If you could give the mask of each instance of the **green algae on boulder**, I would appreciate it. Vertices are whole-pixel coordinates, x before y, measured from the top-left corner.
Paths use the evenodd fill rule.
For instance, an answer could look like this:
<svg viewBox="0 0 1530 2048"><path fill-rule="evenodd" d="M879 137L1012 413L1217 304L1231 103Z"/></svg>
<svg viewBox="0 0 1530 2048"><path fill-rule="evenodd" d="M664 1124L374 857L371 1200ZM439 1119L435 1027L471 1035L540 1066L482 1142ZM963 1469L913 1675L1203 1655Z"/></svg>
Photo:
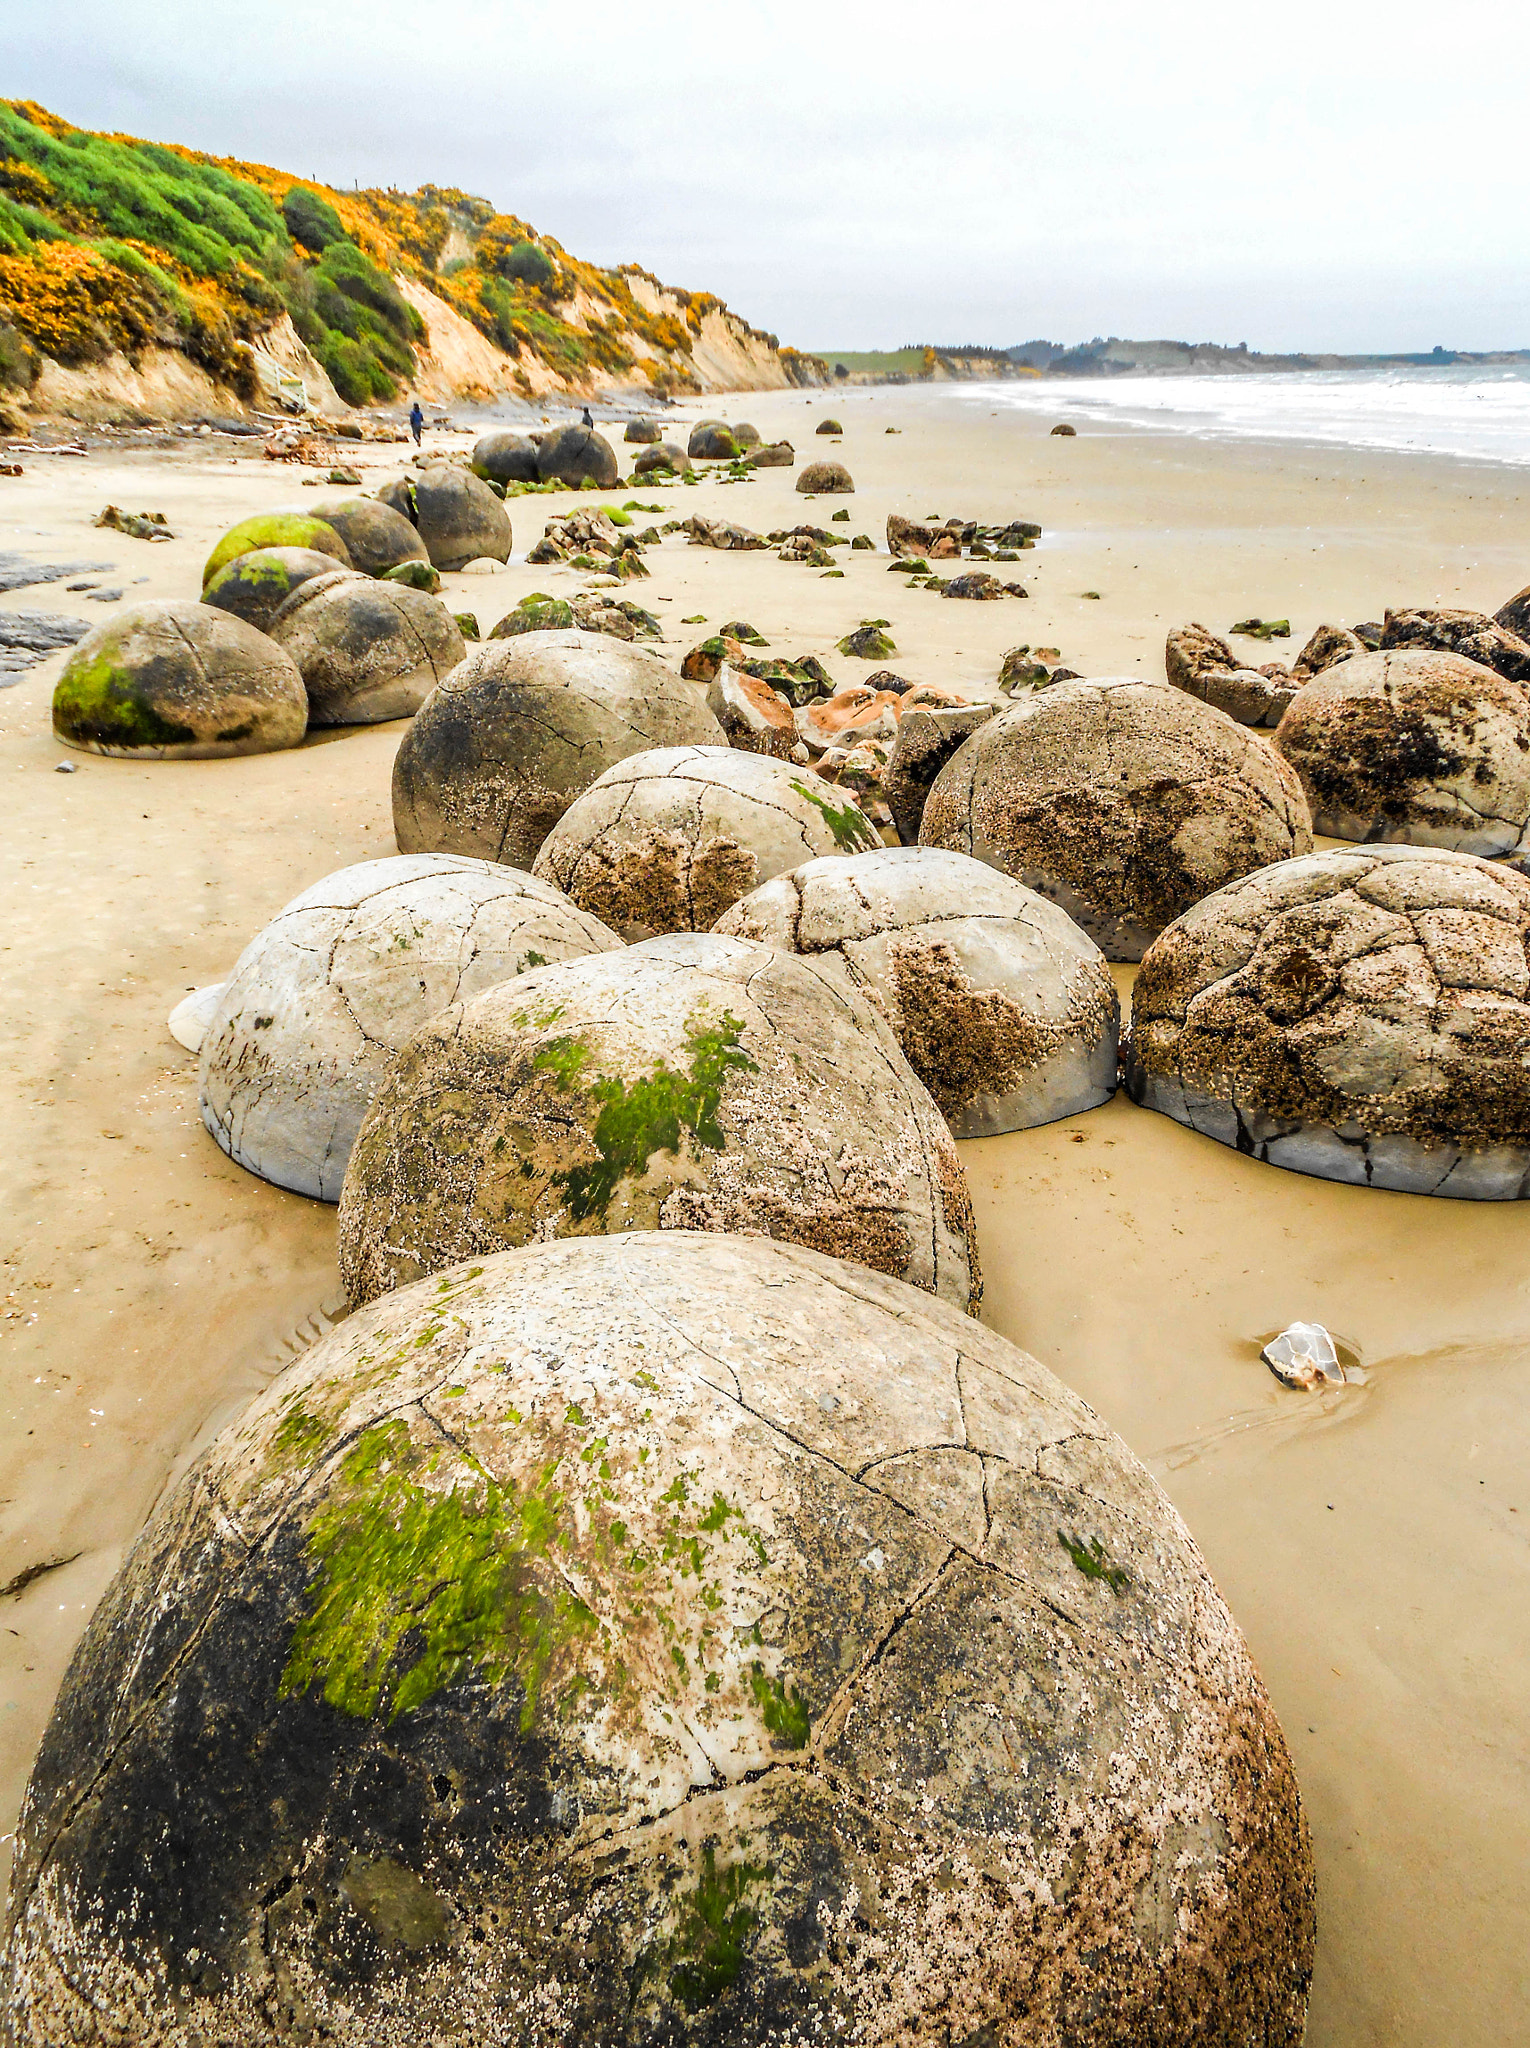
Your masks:
<svg viewBox="0 0 1530 2048"><path fill-rule="evenodd" d="M684 933L534 971L442 1013L416 1035L384 1076L352 1151L339 1208L340 1269L350 1300L361 1302L474 1255L552 1237L652 1228L762 1233L855 1259L974 1309L981 1292L967 1183L947 1129L879 1013L836 967L715 934Z"/></svg>
<svg viewBox="0 0 1530 2048"><path fill-rule="evenodd" d="M316 507L315 515L333 527L347 547L353 568L370 577L381 577L407 563L428 566L429 558L421 536L403 513L377 499L359 497Z"/></svg>
<svg viewBox="0 0 1530 2048"><path fill-rule="evenodd" d="M305 548L258 548L234 558L216 573L203 592L202 602L236 616L260 632L267 632L278 610L303 583L315 577L337 572L336 556Z"/></svg>
<svg viewBox="0 0 1530 2048"><path fill-rule="evenodd" d="M204 591L221 569L241 555L257 550L297 548L332 556L341 567L354 567L348 548L337 529L323 519L304 512L280 511L252 516L229 529L215 545L204 566L202 580Z"/></svg>
<svg viewBox="0 0 1530 2048"><path fill-rule="evenodd" d="M463 1267L361 1310L290 1366L172 1489L94 1613L45 1735L18 1830L4 1996L16 2048L131 2042L259 2048L306 2037L344 2048L418 2048L423 2041L741 2048L829 2040L914 2048L1057 2041L1083 2048L1298 2048L1314 1947L1311 1861L1289 1753L1245 1645L1182 1521L1123 1443L1047 1369L971 1319L884 1276L769 1239L671 1233L544 1244Z"/></svg>
<svg viewBox="0 0 1530 2048"><path fill-rule="evenodd" d="M307 728L308 705L301 675L291 658L266 636L230 613L194 601L146 602L122 611L81 641L70 656L53 694L52 719L55 736L68 745L106 755L168 759L209 758L271 751L298 745Z"/></svg>
<svg viewBox="0 0 1530 2048"><path fill-rule="evenodd" d="M429 692L465 657L466 647L452 615L440 599L387 580L375 580L352 572L340 571L311 579L292 595L270 626L271 637L290 654L298 666L308 692L310 724L320 726L372 723L413 716Z"/></svg>

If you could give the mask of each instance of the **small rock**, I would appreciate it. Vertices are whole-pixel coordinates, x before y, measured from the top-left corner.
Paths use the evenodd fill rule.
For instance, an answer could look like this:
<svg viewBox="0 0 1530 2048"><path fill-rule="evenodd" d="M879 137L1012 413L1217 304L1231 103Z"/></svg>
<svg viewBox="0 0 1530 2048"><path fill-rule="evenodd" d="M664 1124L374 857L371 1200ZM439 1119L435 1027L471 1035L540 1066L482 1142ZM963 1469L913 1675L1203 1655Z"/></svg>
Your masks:
<svg viewBox="0 0 1530 2048"><path fill-rule="evenodd" d="M1072 437L1076 436L1076 430L1071 424L1059 423L1050 430L1052 437Z"/></svg>
<svg viewBox="0 0 1530 2048"><path fill-rule="evenodd" d="M1342 1384L1346 1378L1331 1336L1321 1324L1297 1322L1289 1326L1261 1350L1261 1356L1277 1378L1290 1387L1309 1392L1327 1384Z"/></svg>
<svg viewBox="0 0 1530 2048"><path fill-rule="evenodd" d="M827 418L820 422L815 431L818 436L839 436L843 434L842 424L833 418Z"/></svg>
<svg viewBox="0 0 1530 2048"><path fill-rule="evenodd" d="M749 468L784 467L791 466L796 459L793 445L785 440L752 448L745 458Z"/></svg>
<svg viewBox="0 0 1530 2048"><path fill-rule="evenodd" d="M881 626L870 621L861 625L837 643L839 653L867 660L882 660L896 652L896 644Z"/></svg>
<svg viewBox="0 0 1530 2048"><path fill-rule="evenodd" d="M479 623L475 614L468 612L454 612L453 616L464 641L479 641L481 637Z"/></svg>
<svg viewBox="0 0 1530 2048"><path fill-rule="evenodd" d="M1288 619L1264 620L1257 617L1250 617L1234 624L1229 630L1233 635L1241 637L1252 637L1267 641L1276 638L1290 638L1291 630Z"/></svg>

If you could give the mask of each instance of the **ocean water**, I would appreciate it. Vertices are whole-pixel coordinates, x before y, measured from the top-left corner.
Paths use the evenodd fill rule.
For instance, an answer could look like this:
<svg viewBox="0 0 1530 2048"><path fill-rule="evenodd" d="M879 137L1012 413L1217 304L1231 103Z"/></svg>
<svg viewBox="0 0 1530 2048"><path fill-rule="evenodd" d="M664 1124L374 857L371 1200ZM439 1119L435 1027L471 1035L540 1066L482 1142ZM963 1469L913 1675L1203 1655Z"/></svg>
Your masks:
<svg viewBox="0 0 1530 2048"><path fill-rule="evenodd" d="M1053 378L956 387L973 406L1016 408L1080 422L1111 423L1220 439L1253 439L1450 456L1518 465L1530 463L1530 365L1483 367L1448 365L1364 370L1100 378Z"/></svg>

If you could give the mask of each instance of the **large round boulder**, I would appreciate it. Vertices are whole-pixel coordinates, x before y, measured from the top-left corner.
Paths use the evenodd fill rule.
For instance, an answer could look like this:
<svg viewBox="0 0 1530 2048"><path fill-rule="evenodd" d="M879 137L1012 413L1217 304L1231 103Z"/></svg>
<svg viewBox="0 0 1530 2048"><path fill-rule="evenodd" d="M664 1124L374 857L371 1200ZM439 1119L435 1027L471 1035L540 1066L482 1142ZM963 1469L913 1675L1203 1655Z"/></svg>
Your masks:
<svg viewBox="0 0 1530 2048"><path fill-rule="evenodd" d="M1061 905L1113 960L1134 961L1162 928L1196 900L1245 872L1310 850L1311 826L1305 797L1294 773L1269 742L1223 713L1165 683L1109 679L1061 683L1014 701L963 743L934 779L920 825L920 843L972 854Z"/></svg>
<svg viewBox="0 0 1530 2048"><path fill-rule="evenodd" d="M701 422L690 433L686 453L695 460L730 460L742 451L731 430L724 422Z"/></svg>
<svg viewBox="0 0 1530 2048"><path fill-rule="evenodd" d="M1359 654L1325 670L1300 690L1279 722L1274 742L1299 775L1309 797L1316 831L1334 837L1362 842L1393 841L1445 847L1489 857L1524 847L1530 823L1530 690L1475 661L1449 652L1418 650Z"/></svg>
<svg viewBox="0 0 1530 2048"><path fill-rule="evenodd" d="M473 447L471 469L482 478L504 484L512 482L534 482L538 480L537 442L530 435L502 429L481 437Z"/></svg>
<svg viewBox="0 0 1530 2048"><path fill-rule="evenodd" d="M538 475L544 481L556 478L574 488L610 488L619 481L620 471L615 451L604 437L593 429L576 424L548 433L538 445Z"/></svg>
<svg viewBox="0 0 1530 2048"><path fill-rule="evenodd" d="M1530 882L1510 869L1446 850L1379 846L1317 853L1259 871L1205 899L1168 927L1145 955L1135 986L1127 1085L1135 1099L1256 1158L1320 1177L1367 1186L1472 1199L1524 1199L1530 1192Z"/></svg>
<svg viewBox="0 0 1530 2048"><path fill-rule="evenodd" d="M204 565L202 579L204 590L222 568L240 556L256 550L279 548L302 549L331 556L343 567L353 567L348 548L337 530L325 520L302 511L278 511L249 517L228 530L215 545Z"/></svg>
<svg viewBox="0 0 1530 2048"><path fill-rule="evenodd" d="M1097 1107L1115 1094L1120 1004L1102 952L1061 909L997 870L957 853L920 846L816 858L766 883L723 914L715 929L805 955L840 958L885 1014L904 1053L959 1139L1038 1126Z"/></svg>
<svg viewBox="0 0 1530 2048"><path fill-rule="evenodd" d="M633 469L634 478L666 471L679 475L690 474L694 468L689 455L676 443L666 441L656 446L647 446L634 462Z"/></svg>
<svg viewBox="0 0 1530 2048"><path fill-rule="evenodd" d="M699 691L683 682L653 654L604 634L565 630L528 633L476 646L424 704L396 754L393 776L393 813L399 850L455 852L530 869L542 842L572 801L614 762L652 746L722 744L722 732Z"/></svg>
<svg viewBox="0 0 1530 2048"><path fill-rule="evenodd" d="M855 486L849 471L840 463L832 461L819 461L807 465L797 476L795 487L799 493L814 495L854 493Z"/></svg>
<svg viewBox="0 0 1530 2048"><path fill-rule="evenodd" d="M377 499L360 497L316 507L316 515L335 529L345 543L353 568L366 575L379 578L406 562L427 563L428 553L417 529L401 511Z"/></svg>
<svg viewBox="0 0 1530 2048"><path fill-rule="evenodd" d="M296 661L308 693L310 722L317 727L377 722L412 716L436 684L465 657L466 647L454 616L439 599L400 584L342 571L306 582L288 600L270 627L271 637Z"/></svg>
<svg viewBox="0 0 1530 2048"><path fill-rule="evenodd" d="M825 784L813 772L764 755L720 745L657 749L633 754L608 769L570 806L543 843L533 870L630 940L673 931L708 929L732 904L771 877L829 851L857 852L880 844L879 835L848 793Z"/></svg>
<svg viewBox="0 0 1530 2048"><path fill-rule="evenodd" d="M1289 1751L1245 1644L1182 1520L1126 1446L1043 1365L958 1312L885 1276L770 1239L663 1233L539 1245L465 1267L364 1308L291 1364L171 1489L92 1616L45 1735L18 1830L3 1994L18 2048L134 2041L387 2048L419 2043L879 2043L1299 2048L1315 1941L1311 1858Z"/></svg>
<svg viewBox="0 0 1530 2048"><path fill-rule="evenodd" d="M395 479L379 496L414 525L435 569L449 571L461 569L467 562L483 558L506 562L512 548L512 528L503 504L485 482L466 469L450 463L435 463L414 474Z"/></svg>
<svg viewBox="0 0 1530 2048"><path fill-rule="evenodd" d="M219 570L203 591L202 603L230 613L261 632L267 632L278 611L301 585L314 577L339 573L336 556L305 548L282 547L256 549L234 558Z"/></svg>
<svg viewBox="0 0 1530 2048"><path fill-rule="evenodd" d="M53 733L66 744L104 755L168 759L190 759L259 753L295 746L305 737L309 708L302 678L292 658L265 635L230 613L191 600L145 602L123 610L77 643L55 687L52 709Z"/></svg>
<svg viewBox="0 0 1530 2048"><path fill-rule="evenodd" d="M442 1010L534 967L618 947L617 937L546 884L496 863L432 854L372 860L334 873L293 899L247 947L217 998L201 1039L200 1110L208 1131L235 1162L269 1181L325 1201L337 1201L354 1138L387 1065L422 1025Z"/></svg>
<svg viewBox="0 0 1530 2048"><path fill-rule="evenodd" d="M354 1304L479 1254L556 1236L608 1234L635 1227L767 1234L847 1257L975 1309L981 1291L970 1201L953 1140L877 1009L834 968L736 939L685 932L612 953L543 968L442 1013L413 1038L382 1080L352 1151L339 1210L339 1265Z"/></svg>
<svg viewBox="0 0 1530 2048"><path fill-rule="evenodd" d="M658 421L650 418L635 418L627 422L624 434L624 441L629 444L658 444L662 438L662 430Z"/></svg>

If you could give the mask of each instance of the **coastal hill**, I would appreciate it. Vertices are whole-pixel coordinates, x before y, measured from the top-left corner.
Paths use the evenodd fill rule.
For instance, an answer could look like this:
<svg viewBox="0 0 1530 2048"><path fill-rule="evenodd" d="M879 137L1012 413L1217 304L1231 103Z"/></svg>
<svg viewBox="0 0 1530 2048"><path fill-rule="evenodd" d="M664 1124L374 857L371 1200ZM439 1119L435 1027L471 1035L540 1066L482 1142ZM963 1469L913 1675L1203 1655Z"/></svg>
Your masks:
<svg viewBox="0 0 1530 2048"><path fill-rule="evenodd" d="M491 201L451 188L340 191L275 169L162 144L78 129L32 102L0 100L0 412L93 419L140 415L187 417L304 400L324 413L397 400L406 390L431 398L572 395L618 384L660 394L820 383L825 367L748 324L712 294L671 288L635 264L610 270L586 263Z"/></svg>
<svg viewBox="0 0 1530 2048"><path fill-rule="evenodd" d="M834 382L870 384L1010 379L1045 375L1111 377L1128 375L1251 374L1308 370L1325 371L1412 366L1523 364L1530 361L1530 351L1462 352L1438 346L1427 352L1354 355L1318 352L1281 354L1252 351L1245 344L1191 343L1167 339L1134 341L1112 336L1072 345L1039 339L1003 349L974 344L949 345L913 344L891 351L821 351Z"/></svg>

